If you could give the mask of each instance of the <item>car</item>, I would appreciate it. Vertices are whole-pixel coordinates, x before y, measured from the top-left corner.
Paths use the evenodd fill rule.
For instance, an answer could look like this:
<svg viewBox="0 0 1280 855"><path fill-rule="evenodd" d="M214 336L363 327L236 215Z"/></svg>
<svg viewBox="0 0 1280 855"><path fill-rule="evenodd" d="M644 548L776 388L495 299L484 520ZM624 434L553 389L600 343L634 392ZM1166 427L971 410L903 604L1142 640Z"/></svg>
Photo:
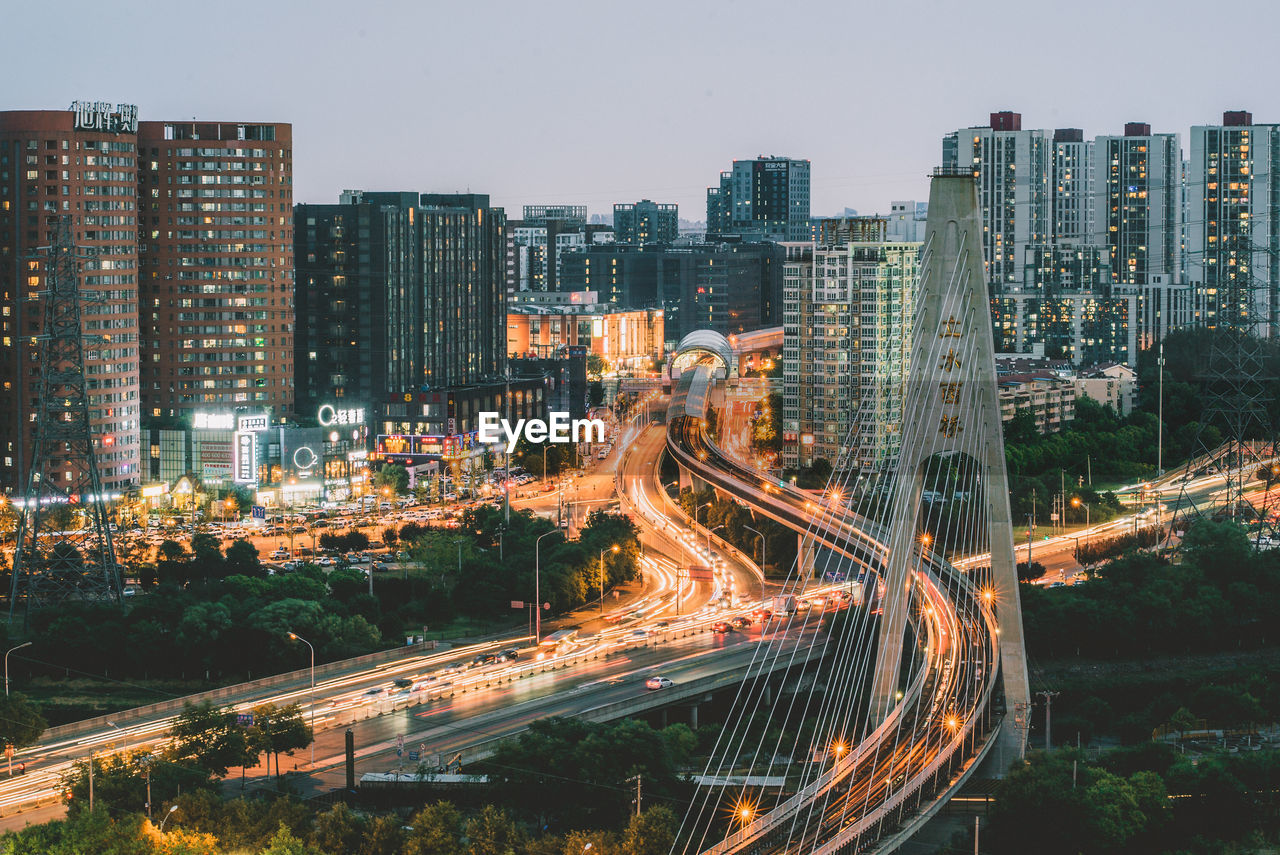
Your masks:
<svg viewBox="0 0 1280 855"><path fill-rule="evenodd" d="M413 680L406 678L398 678L393 681L393 686L397 688L408 688L413 686Z"/></svg>
<svg viewBox="0 0 1280 855"><path fill-rule="evenodd" d="M734 618L730 623L733 627L739 629L748 628L751 624L751 620L744 616Z"/></svg>
<svg viewBox="0 0 1280 855"><path fill-rule="evenodd" d="M1056 581L1047 586L1050 588L1059 588L1066 587L1066 583L1063 581Z"/></svg>
<svg viewBox="0 0 1280 855"><path fill-rule="evenodd" d="M372 688L364 692L364 696L377 696L382 695L386 690L382 688Z"/></svg>
<svg viewBox="0 0 1280 855"><path fill-rule="evenodd" d="M668 678L660 676L654 676L647 679L645 683L646 688L650 690L657 690L674 686L674 682Z"/></svg>
<svg viewBox="0 0 1280 855"><path fill-rule="evenodd" d="M654 626L655 629L665 629L669 627L671 622L664 620L656 623Z"/></svg>
<svg viewBox="0 0 1280 855"><path fill-rule="evenodd" d="M491 664L497 661L497 655L492 653L478 655L469 663L468 668L476 668Z"/></svg>
<svg viewBox="0 0 1280 855"><path fill-rule="evenodd" d="M288 559L290 555L287 549L282 548L278 548L272 552L269 557L273 560L281 560Z"/></svg>
<svg viewBox="0 0 1280 855"><path fill-rule="evenodd" d="M713 626L713 632L722 634L730 632L732 628L728 622L724 621L717 621Z"/></svg>
<svg viewBox="0 0 1280 855"><path fill-rule="evenodd" d="M633 640L644 639L648 637L649 633L646 629L635 629L628 633L628 637Z"/></svg>

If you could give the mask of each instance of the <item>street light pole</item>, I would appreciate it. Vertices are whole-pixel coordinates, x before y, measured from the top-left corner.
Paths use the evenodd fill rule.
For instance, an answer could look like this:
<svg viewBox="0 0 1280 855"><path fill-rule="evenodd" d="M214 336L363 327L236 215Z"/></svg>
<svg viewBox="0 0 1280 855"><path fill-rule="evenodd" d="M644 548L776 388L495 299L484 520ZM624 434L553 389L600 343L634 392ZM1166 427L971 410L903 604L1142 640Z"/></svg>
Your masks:
<svg viewBox="0 0 1280 855"><path fill-rule="evenodd" d="M313 645L308 641L293 632L288 632L289 639L301 641L308 646L310 653L310 703L311 751L311 764L314 768L315 758L315 732L314 727L315 705L315 653ZM372 569L369 575L372 579Z"/></svg>
<svg viewBox="0 0 1280 855"><path fill-rule="evenodd" d="M605 578L603 562L603 557L605 553L611 551L615 553L619 552L619 546L615 544L611 548L600 550L599 555L600 591L600 611L603 616L605 609L604 605L605 599Z"/></svg>
<svg viewBox="0 0 1280 855"><path fill-rule="evenodd" d="M743 528L754 533L760 539L761 549L761 561L760 565L761 577L761 591L762 603L766 600L765 583L765 578L766 550L767 542L763 533L749 526L744 525Z"/></svg>
<svg viewBox="0 0 1280 855"><path fill-rule="evenodd" d="M535 625L535 646L540 644L541 634L540 635L541 612L540 585L540 545L542 539L553 534L559 533L558 529L539 535L535 542L535 612L536 616Z"/></svg>
<svg viewBox="0 0 1280 855"><path fill-rule="evenodd" d="M9 656L13 651L32 645L33 641L27 641L8 650L5 655L4 667L5 673L4 677L5 691L6 698L10 696L10 682L8 660L9 662Z"/></svg>

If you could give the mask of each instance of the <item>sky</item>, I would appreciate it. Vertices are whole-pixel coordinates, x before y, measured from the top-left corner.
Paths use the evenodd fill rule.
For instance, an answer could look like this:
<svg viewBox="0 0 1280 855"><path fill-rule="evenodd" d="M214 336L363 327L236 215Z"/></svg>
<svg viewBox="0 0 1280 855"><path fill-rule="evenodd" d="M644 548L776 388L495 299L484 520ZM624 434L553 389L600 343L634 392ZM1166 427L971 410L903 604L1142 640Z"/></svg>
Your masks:
<svg viewBox="0 0 1280 855"><path fill-rule="evenodd" d="M484 192L515 217L524 203L586 204L592 213L610 213L614 202L677 202L684 219L705 218L705 191L734 160L779 154L811 160L813 214L887 211L890 200L927 199L927 174L940 160L943 134L986 122L991 111L1010 109L1023 113L1023 127L1081 127L1087 136L1122 132L1124 121L1150 122L1155 132L1180 132L1185 153L1190 125L1218 123L1225 109L1249 109L1257 122L1280 122L1280 3L1245 1L1224 4L1162 0L1048 2L895 0L797 3L718 0L668 0L339 2L328 0L220 0L216 3L60 0L16 5L3 15L11 34L0 57L0 109L65 109L74 99L137 103L141 119L293 123L296 202L333 202L342 189Z"/></svg>

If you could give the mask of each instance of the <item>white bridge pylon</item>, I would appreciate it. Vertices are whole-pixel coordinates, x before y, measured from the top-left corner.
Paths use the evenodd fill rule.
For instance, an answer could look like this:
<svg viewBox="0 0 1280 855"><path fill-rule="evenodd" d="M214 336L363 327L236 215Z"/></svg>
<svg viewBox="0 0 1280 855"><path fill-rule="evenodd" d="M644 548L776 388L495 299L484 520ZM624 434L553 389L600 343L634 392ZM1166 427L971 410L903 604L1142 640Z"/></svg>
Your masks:
<svg viewBox="0 0 1280 855"><path fill-rule="evenodd" d="M938 173L932 178L924 255L921 261L914 342L904 397L901 449L894 484L885 575L886 594L873 696L872 721L883 720L895 703L909 603L911 578L940 532L921 531L918 522L925 511L924 492L940 498L946 486L941 474L945 459L960 456L977 489L965 492L976 506L968 515L952 515L945 521L952 541L962 536L974 552L990 552L991 564L983 595L992 599L999 629L999 648L1006 709L1012 713L1030 701L992 334L989 296L984 272L977 187L970 172ZM1001 738L1014 740L1014 750L1020 752L1024 732L1009 715L1005 721Z"/></svg>

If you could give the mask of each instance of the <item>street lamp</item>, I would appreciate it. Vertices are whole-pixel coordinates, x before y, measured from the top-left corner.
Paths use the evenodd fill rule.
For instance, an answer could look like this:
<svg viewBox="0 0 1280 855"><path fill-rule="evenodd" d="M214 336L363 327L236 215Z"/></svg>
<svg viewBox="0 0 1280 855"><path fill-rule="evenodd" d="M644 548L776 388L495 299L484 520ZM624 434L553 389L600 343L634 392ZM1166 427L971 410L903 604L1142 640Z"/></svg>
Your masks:
<svg viewBox="0 0 1280 855"><path fill-rule="evenodd" d="M540 545L542 539L553 534L559 534L558 529L547 532L542 535L538 536L535 542L535 601L534 605L536 617L535 626L535 646L540 644L541 603L540 598Z"/></svg>
<svg viewBox="0 0 1280 855"><path fill-rule="evenodd" d="M107 720L106 724L122 734L122 753L127 754L128 750L127 734L125 732L120 726L113 722Z"/></svg>
<svg viewBox="0 0 1280 855"><path fill-rule="evenodd" d="M605 576L603 562L603 558L606 552L619 553L620 547L616 544L611 547L606 549L600 550L599 555L600 591L600 611L603 616L604 610L605 594L604 590L605 584Z"/></svg>
<svg viewBox="0 0 1280 855"><path fill-rule="evenodd" d="M1085 541L1087 546L1089 539L1090 517L1090 507L1088 503L1082 502L1078 495L1072 499L1072 505L1076 507L1084 506L1086 513L1086 537Z"/></svg>
<svg viewBox="0 0 1280 855"><path fill-rule="evenodd" d="M726 524L722 524L708 530L707 535L707 543L708 561L711 562L711 534L715 531L727 528Z"/></svg>
<svg viewBox="0 0 1280 855"><path fill-rule="evenodd" d="M163 819L159 831L163 834L164 827L167 822L168 818L174 814L178 809L178 805L175 804L170 807L165 817Z"/></svg>
<svg viewBox="0 0 1280 855"><path fill-rule="evenodd" d="M308 641L293 632L289 632L288 637L293 640L300 641L307 645L310 651L311 662L310 667L310 713L311 741L311 764L314 768L315 736L314 724L315 704L315 653L313 645Z"/></svg>
<svg viewBox="0 0 1280 855"><path fill-rule="evenodd" d="M766 600L765 585L765 578L766 548L767 542L765 536L759 531L749 526L744 525L743 528L753 533L759 538L761 547L761 560L760 564L761 582L761 591L762 603Z"/></svg>
<svg viewBox="0 0 1280 855"><path fill-rule="evenodd" d="M14 651L32 645L33 641L28 641L9 649L6 653L4 665L5 674L4 681L6 698L10 696L10 682L8 662L9 655Z"/></svg>

